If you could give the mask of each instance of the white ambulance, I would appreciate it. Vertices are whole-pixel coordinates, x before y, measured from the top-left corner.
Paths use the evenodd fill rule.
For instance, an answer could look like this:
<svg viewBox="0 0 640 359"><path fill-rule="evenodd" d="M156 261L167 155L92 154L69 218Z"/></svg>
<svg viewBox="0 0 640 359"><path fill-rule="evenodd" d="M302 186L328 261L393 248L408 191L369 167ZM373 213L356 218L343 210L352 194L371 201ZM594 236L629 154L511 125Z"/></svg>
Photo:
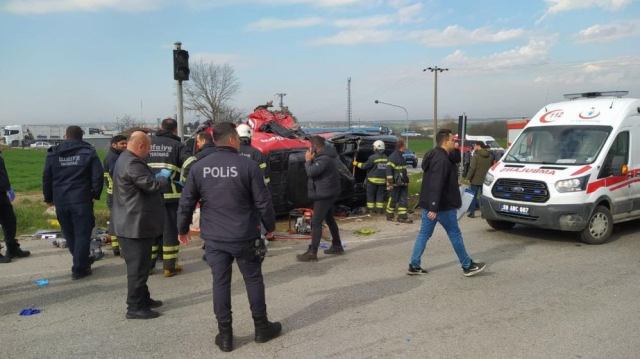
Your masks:
<svg viewBox="0 0 640 359"><path fill-rule="evenodd" d="M592 245L606 243L612 232L613 224L640 218L640 99L623 98L628 91L616 91L564 95L568 101L548 105L539 111L531 120L500 161L491 168L485 178L481 200L483 216L491 227L502 230L511 229L516 224L568 231L581 232L581 240Z"/></svg>

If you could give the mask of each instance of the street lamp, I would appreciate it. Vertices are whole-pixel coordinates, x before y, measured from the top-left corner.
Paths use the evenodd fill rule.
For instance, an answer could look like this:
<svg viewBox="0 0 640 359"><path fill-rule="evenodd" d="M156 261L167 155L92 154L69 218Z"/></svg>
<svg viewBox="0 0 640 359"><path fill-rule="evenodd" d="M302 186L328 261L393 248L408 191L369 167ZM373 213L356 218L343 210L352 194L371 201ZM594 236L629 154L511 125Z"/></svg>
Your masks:
<svg viewBox="0 0 640 359"><path fill-rule="evenodd" d="M409 148L409 139L408 135L409 125L409 117L408 112L406 108L401 106L383 102L381 101L375 100L375 104L382 104L394 107L400 108L404 110L406 114L406 125L405 129L406 143L406 147Z"/></svg>

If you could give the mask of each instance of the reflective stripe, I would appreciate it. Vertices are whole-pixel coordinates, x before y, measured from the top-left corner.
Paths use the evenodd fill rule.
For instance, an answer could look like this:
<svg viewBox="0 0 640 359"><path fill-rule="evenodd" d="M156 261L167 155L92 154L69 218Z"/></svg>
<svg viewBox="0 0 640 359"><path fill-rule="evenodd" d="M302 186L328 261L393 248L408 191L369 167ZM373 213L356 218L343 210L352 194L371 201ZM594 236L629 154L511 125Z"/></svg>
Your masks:
<svg viewBox="0 0 640 359"><path fill-rule="evenodd" d="M406 169L406 166L397 165L392 162L388 162L388 165L394 169L399 170Z"/></svg>
<svg viewBox="0 0 640 359"><path fill-rule="evenodd" d="M152 246L152 251L156 251L157 252L159 248L159 246Z"/></svg>
<svg viewBox="0 0 640 359"><path fill-rule="evenodd" d="M377 185L382 185L386 184L386 182L385 178L373 178L369 177L368 180L370 182Z"/></svg>
<svg viewBox="0 0 640 359"><path fill-rule="evenodd" d="M169 251L167 252L174 251L179 251L180 246L178 245L176 246L163 246L163 251Z"/></svg>
<svg viewBox="0 0 640 359"><path fill-rule="evenodd" d="M387 213L393 214L394 213L394 209L390 207L392 206L391 205L392 197L389 197L386 209Z"/></svg>
<svg viewBox="0 0 640 359"><path fill-rule="evenodd" d="M178 253L172 254L164 254L163 252L163 259L166 260L174 259L178 259Z"/></svg>
<svg viewBox="0 0 640 359"><path fill-rule="evenodd" d="M104 172L104 176L107 180L107 194L113 194L113 181L109 173L108 172Z"/></svg>
<svg viewBox="0 0 640 359"><path fill-rule="evenodd" d="M373 209L374 207L374 203L369 203L368 201L366 205L367 207L368 208Z"/></svg>
<svg viewBox="0 0 640 359"><path fill-rule="evenodd" d="M357 167L361 169L363 168L364 164L365 163L361 163L361 162L357 164Z"/></svg>
<svg viewBox="0 0 640 359"><path fill-rule="evenodd" d="M190 157L185 161L181 170L181 172L180 181L184 183L186 182L185 169L193 163L197 161L197 159L195 156L191 156L193 157Z"/></svg>
<svg viewBox="0 0 640 359"><path fill-rule="evenodd" d="M180 199L181 195L180 193L165 193L164 196L165 199ZM174 186L175 188L175 185Z"/></svg>
<svg viewBox="0 0 640 359"><path fill-rule="evenodd" d="M375 204L376 208L381 209L385 208L384 207L384 203L377 203Z"/></svg>
<svg viewBox="0 0 640 359"><path fill-rule="evenodd" d="M270 183L270 179L269 178L265 178L265 180L264 178L265 184L269 184Z"/></svg>
<svg viewBox="0 0 640 359"><path fill-rule="evenodd" d="M181 169L178 167L174 165L165 163L148 163L148 165L150 168L157 169L167 169L172 170L177 172L181 172Z"/></svg>
<svg viewBox="0 0 640 359"><path fill-rule="evenodd" d="M384 158L382 158L374 160L374 163L387 162L388 162L388 159Z"/></svg>
<svg viewBox="0 0 640 359"><path fill-rule="evenodd" d="M266 169L267 167L266 163L262 163L258 166L262 169Z"/></svg>

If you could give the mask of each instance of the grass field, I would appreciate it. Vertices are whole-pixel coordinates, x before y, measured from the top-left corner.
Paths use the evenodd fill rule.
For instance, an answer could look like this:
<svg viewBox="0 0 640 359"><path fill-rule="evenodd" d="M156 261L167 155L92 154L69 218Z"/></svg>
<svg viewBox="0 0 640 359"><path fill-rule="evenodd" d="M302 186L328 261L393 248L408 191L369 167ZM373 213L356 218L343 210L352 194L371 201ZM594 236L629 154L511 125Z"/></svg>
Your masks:
<svg viewBox="0 0 640 359"><path fill-rule="evenodd" d="M420 159L427 152L433 148L433 139L409 139L409 148L415 152ZM503 148L507 149L507 139L495 139Z"/></svg>
<svg viewBox="0 0 640 359"><path fill-rule="evenodd" d="M2 152L12 186L16 193L17 200L13 203L18 222L18 235L34 233L38 229L51 229L56 228L48 220L56 219L54 215L46 214L47 206L43 203L42 186L42 175L47 151L39 150L8 149ZM96 202L95 207L96 220L99 227L105 228L109 213L106 203L106 187L100 201ZM98 151L101 162L107 151Z"/></svg>

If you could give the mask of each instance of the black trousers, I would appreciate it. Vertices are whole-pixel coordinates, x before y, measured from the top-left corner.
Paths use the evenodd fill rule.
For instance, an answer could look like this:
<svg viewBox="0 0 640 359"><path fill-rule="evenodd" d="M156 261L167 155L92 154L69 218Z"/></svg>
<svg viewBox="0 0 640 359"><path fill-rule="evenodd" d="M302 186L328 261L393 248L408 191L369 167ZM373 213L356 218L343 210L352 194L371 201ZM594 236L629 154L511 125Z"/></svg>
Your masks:
<svg viewBox="0 0 640 359"><path fill-rule="evenodd" d="M69 250L73 257L73 262L72 273L81 273L91 267L91 262L89 258L91 238L92 231L95 225L94 208L92 202L63 205L56 205L56 214Z"/></svg>
<svg viewBox="0 0 640 359"><path fill-rule="evenodd" d="M155 239L153 238L129 238L119 237L119 242L122 249L122 255L125 261L127 269L127 284L128 288L127 295L127 300L128 310L133 311L148 309L148 303L150 300L150 293L147 284L149 273L152 267L151 252L151 248Z"/></svg>
<svg viewBox="0 0 640 359"><path fill-rule="evenodd" d="M380 213L384 210L384 197L386 188L386 184L381 185L377 185L367 181L366 186L367 207L370 212L374 209Z"/></svg>
<svg viewBox="0 0 640 359"><path fill-rule="evenodd" d="M163 268L166 270L173 270L177 268L178 259L178 255L180 244L178 240L177 215L179 204L178 202L169 202L165 204L165 213L164 228L162 248Z"/></svg>
<svg viewBox="0 0 640 359"><path fill-rule="evenodd" d="M231 290L232 270L232 263L236 259L240 271L243 276L253 317L260 317L267 314L264 281L261 268L262 266L262 260L255 262L248 262L242 259L242 248L255 239L244 242L222 242L205 240L205 254L213 276L213 302L214 312L218 321L221 322L232 320Z"/></svg>
<svg viewBox="0 0 640 359"><path fill-rule="evenodd" d="M332 245L337 247L342 245L338 226L334 216L334 210L333 206L336 199L330 199L326 200L317 200L314 204L314 211L312 219L312 239L310 248L314 253L317 252L320 242L323 230L322 225L323 221L325 221L330 231L332 238Z"/></svg>
<svg viewBox="0 0 640 359"><path fill-rule="evenodd" d="M0 191L0 224L2 227L4 235L5 244L8 252L16 250L20 247L16 240L17 220L11 203L6 193L8 192Z"/></svg>
<svg viewBox="0 0 640 359"><path fill-rule="evenodd" d="M408 209L407 207L408 199L408 186L395 186L390 192L387 208L387 217L393 218L396 206L398 210L398 219L407 219L408 217L407 213Z"/></svg>

